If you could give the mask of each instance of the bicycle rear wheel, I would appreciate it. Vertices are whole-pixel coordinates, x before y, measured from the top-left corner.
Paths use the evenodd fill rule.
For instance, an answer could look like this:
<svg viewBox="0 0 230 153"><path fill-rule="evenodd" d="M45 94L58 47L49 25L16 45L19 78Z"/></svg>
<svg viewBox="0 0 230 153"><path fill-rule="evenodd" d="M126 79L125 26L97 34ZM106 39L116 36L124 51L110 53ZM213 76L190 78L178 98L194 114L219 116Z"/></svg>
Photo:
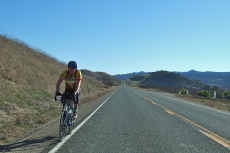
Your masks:
<svg viewBox="0 0 230 153"><path fill-rule="evenodd" d="M61 142L64 138L65 138L67 130L66 117L65 116L66 112L62 112L62 114L60 119L59 134L59 138Z"/></svg>

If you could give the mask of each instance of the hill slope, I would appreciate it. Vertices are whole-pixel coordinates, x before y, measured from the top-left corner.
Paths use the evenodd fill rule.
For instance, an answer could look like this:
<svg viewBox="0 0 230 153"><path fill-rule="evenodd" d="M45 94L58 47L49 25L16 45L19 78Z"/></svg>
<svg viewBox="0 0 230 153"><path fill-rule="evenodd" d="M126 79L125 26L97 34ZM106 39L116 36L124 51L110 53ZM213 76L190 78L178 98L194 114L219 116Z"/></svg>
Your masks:
<svg viewBox="0 0 230 153"><path fill-rule="evenodd" d="M83 75L88 76L96 78L98 80L102 80L104 84L111 86L116 85L116 86L120 84L121 80L119 80L119 79L104 72L94 72L87 70L84 69L80 71L83 73L81 74L85 74Z"/></svg>
<svg viewBox="0 0 230 153"><path fill-rule="evenodd" d="M66 65L29 47L25 44L16 40L12 40L0 35L0 99L0 138L0 144L5 143L23 134L27 129L35 127L47 122L59 116L61 105L58 103L53 101L53 97L55 90L55 85L58 78L62 71L66 69ZM83 75L81 101L83 101L84 97L88 98L88 88L90 88L91 96L96 92L100 92L109 86L94 78ZM64 89L64 82L61 89ZM101 90L97 90L99 87Z"/></svg>

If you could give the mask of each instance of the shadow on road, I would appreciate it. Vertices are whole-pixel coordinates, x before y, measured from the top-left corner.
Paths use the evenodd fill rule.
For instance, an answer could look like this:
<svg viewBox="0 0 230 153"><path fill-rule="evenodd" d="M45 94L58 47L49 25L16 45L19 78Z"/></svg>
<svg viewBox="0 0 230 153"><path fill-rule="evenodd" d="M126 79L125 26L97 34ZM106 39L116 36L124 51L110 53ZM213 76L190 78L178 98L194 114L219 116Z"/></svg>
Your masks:
<svg viewBox="0 0 230 153"><path fill-rule="evenodd" d="M31 151L32 150L37 148L46 147L57 143L59 141L57 140L58 141L53 140L58 138L54 136L47 136L45 137L36 137L32 139L28 139L23 141L10 144L6 145L1 145L0 148L0 152L25 152L29 150ZM45 142L47 143L44 143Z"/></svg>

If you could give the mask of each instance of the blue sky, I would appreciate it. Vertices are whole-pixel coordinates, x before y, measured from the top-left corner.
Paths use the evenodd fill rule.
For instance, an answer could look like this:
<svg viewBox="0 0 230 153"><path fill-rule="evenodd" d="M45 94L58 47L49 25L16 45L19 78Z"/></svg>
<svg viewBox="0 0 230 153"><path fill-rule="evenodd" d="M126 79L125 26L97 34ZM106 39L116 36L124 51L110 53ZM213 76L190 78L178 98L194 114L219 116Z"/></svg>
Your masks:
<svg viewBox="0 0 230 153"><path fill-rule="evenodd" d="M61 61L67 62L70 60L74 60L78 62L79 69L87 69L93 71L99 71L108 73L112 75L143 71L150 72L154 72L159 70L176 71L188 71L192 69L200 71L230 72L230 64L229 60L230 54L230 0L123 0L70 0L66 1L60 0L6 0L0 2L0 16L1 20L0 29L0 34L19 39L34 48L38 48Z"/></svg>

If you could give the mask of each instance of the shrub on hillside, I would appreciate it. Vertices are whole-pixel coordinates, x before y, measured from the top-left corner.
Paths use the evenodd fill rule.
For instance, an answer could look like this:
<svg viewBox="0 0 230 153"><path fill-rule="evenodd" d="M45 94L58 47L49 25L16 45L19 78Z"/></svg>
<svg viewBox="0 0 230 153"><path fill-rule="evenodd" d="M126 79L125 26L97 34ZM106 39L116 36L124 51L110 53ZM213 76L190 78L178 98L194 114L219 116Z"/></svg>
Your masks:
<svg viewBox="0 0 230 153"><path fill-rule="evenodd" d="M217 91L216 94L216 98L220 99L224 99L225 97L223 92Z"/></svg>
<svg viewBox="0 0 230 153"><path fill-rule="evenodd" d="M224 98L230 100L230 92L229 91L225 91L224 93L223 91Z"/></svg>
<svg viewBox="0 0 230 153"><path fill-rule="evenodd" d="M183 88L181 89L180 89L178 93L185 94L187 94L187 89Z"/></svg>
<svg viewBox="0 0 230 153"><path fill-rule="evenodd" d="M197 94L200 96L211 98L212 96L211 92L207 90L202 90L204 91L199 91Z"/></svg>

